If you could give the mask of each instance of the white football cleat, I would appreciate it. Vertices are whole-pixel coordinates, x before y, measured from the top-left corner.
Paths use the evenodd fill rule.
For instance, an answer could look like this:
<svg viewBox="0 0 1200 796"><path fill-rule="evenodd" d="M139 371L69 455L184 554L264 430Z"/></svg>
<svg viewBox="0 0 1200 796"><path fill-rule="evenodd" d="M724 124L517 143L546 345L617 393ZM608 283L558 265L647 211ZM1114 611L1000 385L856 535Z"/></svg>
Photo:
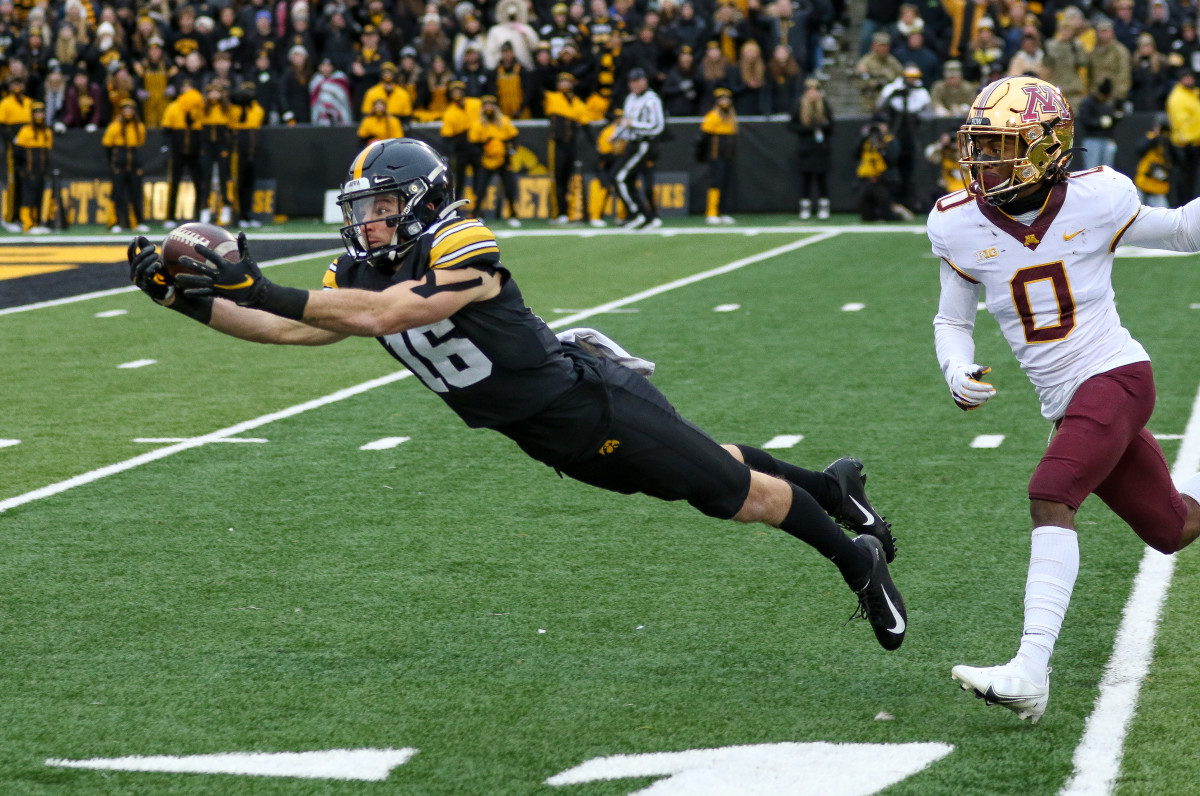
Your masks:
<svg viewBox="0 0 1200 796"><path fill-rule="evenodd" d="M963 690L972 691L988 705L999 705L1013 711L1021 720L1028 719L1035 725L1042 716L1048 705L1049 688L1048 679L1051 670L1047 667L1043 685L1037 685L1021 660L1015 658L1007 664L991 667L974 667L959 665L952 667L952 678L959 681Z"/></svg>

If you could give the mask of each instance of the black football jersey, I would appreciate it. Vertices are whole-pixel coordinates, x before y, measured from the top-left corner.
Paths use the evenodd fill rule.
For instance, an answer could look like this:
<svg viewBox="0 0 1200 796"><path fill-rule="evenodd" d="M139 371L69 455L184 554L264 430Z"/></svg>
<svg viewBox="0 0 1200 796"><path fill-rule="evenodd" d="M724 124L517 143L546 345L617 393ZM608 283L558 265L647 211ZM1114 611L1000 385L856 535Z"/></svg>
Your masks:
<svg viewBox="0 0 1200 796"><path fill-rule="evenodd" d="M439 395L470 427L494 427L518 421L539 412L577 383L576 371L555 336L543 320L526 307L521 292L506 268L502 268L495 236L480 221L453 216L424 231L393 274L385 274L364 261L345 254L332 264L323 281L326 288L382 291L395 283L424 278L429 269L475 267L500 273L503 285L499 293L489 300L471 303L443 321L378 338L386 350L415 374L430 389Z"/></svg>

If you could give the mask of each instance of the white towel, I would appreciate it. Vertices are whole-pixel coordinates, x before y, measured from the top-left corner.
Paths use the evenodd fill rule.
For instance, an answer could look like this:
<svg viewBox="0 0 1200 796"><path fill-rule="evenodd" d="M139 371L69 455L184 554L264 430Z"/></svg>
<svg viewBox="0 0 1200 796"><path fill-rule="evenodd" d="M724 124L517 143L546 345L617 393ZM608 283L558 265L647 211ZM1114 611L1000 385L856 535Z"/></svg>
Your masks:
<svg viewBox="0 0 1200 796"><path fill-rule="evenodd" d="M655 363L632 355L610 338L597 330L583 327L558 332L556 336L561 342L577 344L590 354L611 360L631 369L643 376L649 377L655 371Z"/></svg>

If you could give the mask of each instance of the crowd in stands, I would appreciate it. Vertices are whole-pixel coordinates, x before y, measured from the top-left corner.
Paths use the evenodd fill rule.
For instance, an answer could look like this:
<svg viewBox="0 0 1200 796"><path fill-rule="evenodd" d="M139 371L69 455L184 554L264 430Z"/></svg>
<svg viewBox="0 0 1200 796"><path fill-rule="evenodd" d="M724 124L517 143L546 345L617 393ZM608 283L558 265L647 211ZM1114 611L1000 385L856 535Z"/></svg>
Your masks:
<svg viewBox="0 0 1200 796"><path fill-rule="evenodd" d="M860 56L852 69L860 85L860 112L871 117L859 146L860 196L874 198L861 204L863 218L902 219L928 208L930 195L913 194L912 168L921 155L939 168L935 194L963 187L957 173L957 147L951 136L916 132L929 117L962 120L980 88L1002 77L1028 75L1059 86L1074 115L1076 154L1073 169L1115 164L1117 145L1113 134L1120 122L1134 112L1156 112L1155 125L1138 148L1136 172L1130 172L1146 204L1179 206L1195 197L1200 186L1200 40L1197 36L1200 0L918 0L867 0L860 42Z"/></svg>
<svg viewBox="0 0 1200 796"><path fill-rule="evenodd" d="M392 110L401 123L441 120L449 103L449 85L459 80L468 98L496 97L501 111L512 119L545 117L544 92L555 90L562 72L575 76L575 91L596 121L622 102L628 71L643 68L673 116L702 116L713 106L715 89L729 89L740 114L791 113L802 93L804 76L821 72L822 42L830 26L846 16L845 0L611 0L573 0L569 4L547 0L291 0L0 0L0 71L5 92L14 78L23 81L25 95L46 104L47 124L60 132L71 128L104 129L124 100L132 100L148 129L160 128L165 107L189 85L205 93L213 85L230 94L247 87L265 114L264 124L356 124L373 109L368 94L378 85L402 87L407 97Z"/></svg>
<svg viewBox="0 0 1200 796"><path fill-rule="evenodd" d="M1026 74L1046 80L1060 87L1072 108L1079 109L1088 95L1103 95L1119 112L1164 110L1167 97L1182 72L1200 71L1200 40L1196 35L1200 4L1194 0L958 0L925 0L916 4L891 0L868 0L861 42L862 57L854 68L861 81L864 112L872 112L884 87L901 76L906 67L915 66L935 97L933 110L938 116L957 117L965 110L960 102L938 102L939 84L962 97L1000 77Z"/></svg>

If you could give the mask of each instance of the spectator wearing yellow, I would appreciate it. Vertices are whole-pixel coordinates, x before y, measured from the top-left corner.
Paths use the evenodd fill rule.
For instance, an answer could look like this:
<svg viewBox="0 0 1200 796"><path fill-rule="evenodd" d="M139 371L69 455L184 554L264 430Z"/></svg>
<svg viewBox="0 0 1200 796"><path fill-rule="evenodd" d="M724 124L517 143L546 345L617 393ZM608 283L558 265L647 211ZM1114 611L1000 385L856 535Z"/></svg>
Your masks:
<svg viewBox="0 0 1200 796"><path fill-rule="evenodd" d="M167 90L171 82L180 70L166 58L163 39L156 35L148 40L146 57L133 63L134 72L145 94L143 105L143 117L148 129L157 129L162 127L162 117L166 107L170 101Z"/></svg>
<svg viewBox="0 0 1200 796"><path fill-rule="evenodd" d="M20 128L31 121L33 100L25 94L25 81L23 77L14 75L9 78L7 84L8 94L0 100L0 134L3 138L6 146L6 166L7 182L3 197L4 206L3 223L6 230L10 232L22 232L19 220L18 207L20 200L20 171L16 165L12 143Z"/></svg>
<svg viewBox="0 0 1200 796"><path fill-rule="evenodd" d="M1196 175L1200 162L1200 89L1197 85L1196 74L1188 68L1180 73L1178 81L1167 97L1166 108L1170 130L1170 139L1173 147L1172 158L1174 166L1171 182L1174 194L1173 206L1182 206L1196 196Z"/></svg>
<svg viewBox="0 0 1200 796"><path fill-rule="evenodd" d="M1139 191L1142 204L1152 207L1167 207L1169 203L1171 172L1169 128L1166 114L1158 114L1154 125L1138 148L1139 159L1135 174L1134 182Z"/></svg>
<svg viewBox="0 0 1200 796"><path fill-rule="evenodd" d="M251 81L243 81L231 97L231 115L230 128L234 139L233 156L231 167L233 177L239 228L260 227L262 223L254 218L254 198L256 178L256 164L261 129L265 123L266 112L258 102L255 91L255 84Z"/></svg>
<svg viewBox="0 0 1200 796"><path fill-rule="evenodd" d="M132 99L125 99L120 105L117 115L104 132L101 143L106 150L112 175L112 198L113 214L109 231L117 233L127 230L146 232L150 229L144 222L142 167L141 151L146 139L145 125L138 116L136 104Z"/></svg>
<svg viewBox="0 0 1200 796"><path fill-rule="evenodd" d="M500 57L494 71L494 82L500 111L512 119L522 119L531 117L530 102L530 95L533 73L517 59L513 45L509 40L500 44Z"/></svg>
<svg viewBox="0 0 1200 796"><path fill-rule="evenodd" d="M362 120L357 130L357 134L361 144L364 148L375 141L403 137L403 128L401 122L394 116L388 112L387 102L384 98L380 97L374 100L369 113Z"/></svg>
<svg viewBox="0 0 1200 796"><path fill-rule="evenodd" d="M617 195L615 180L617 165L625 151L628 141L624 136L617 136L617 132L622 128L621 122L623 114L623 108L613 108L609 115L609 122L601 131L596 140L596 173L601 186L598 196L589 197L588 209L591 216L590 225L598 228L605 227L606 223L603 217L610 198Z"/></svg>
<svg viewBox="0 0 1200 796"><path fill-rule="evenodd" d="M219 81L211 81L205 87L203 104L199 110L199 119L201 127L201 143L200 150L202 194L197 200L201 207L200 220L204 223L212 220L212 210L207 206L209 201L209 190L215 169L218 188L219 224L229 224L232 220L231 208L236 202L230 194L231 185L232 133L233 109L229 100L227 86Z"/></svg>
<svg viewBox="0 0 1200 796"><path fill-rule="evenodd" d="M738 130L738 120L733 104L732 92L726 88L719 88L714 91L715 105L703 118L701 125L697 153L702 161L707 163L709 183L706 199L706 224L733 224L735 219L723 212L722 199L727 206L734 174L733 165L736 154L736 145Z"/></svg>
<svg viewBox="0 0 1200 796"><path fill-rule="evenodd" d="M182 217L179 211L180 186L186 174L192 183L194 190L192 221L198 211L203 195L201 183L200 142L201 134L200 111L205 102L203 96L193 84L191 78L184 76L180 83L178 96L164 109L162 123L167 136L168 160L168 176L167 217L163 228L173 229Z"/></svg>
<svg viewBox="0 0 1200 796"><path fill-rule="evenodd" d="M398 71L396 65L390 61L382 64L380 71L380 82L371 87L365 92L361 108L364 117L374 114L373 106L376 100L383 99L385 103L387 114L400 121L402 125L409 120L413 112L413 98L406 89L397 82Z"/></svg>
<svg viewBox="0 0 1200 796"><path fill-rule="evenodd" d="M31 121L20 128L13 141L15 156L21 176L21 191L19 215L22 231L31 234L45 234L50 231L43 223L41 211L49 166L49 158L53 144L53 133L46 123L46 110L43 102L33 102L31 106Z"/></svg>
<svg viewBox="0 0 1200 796"><path fill-rule="evenodd" d="M567 198L570 181L576 172L577 146L580 131L585 129L591 118L590 112L583 100L575 95L576 77L567 71L558 74L557 91L546 91L544 101L545 113L550 123L548 162L553 165L555 203L551 223L565 224L572 220Z"/></svg>
<svg viewBox="0 0 1200 796"><path fill-rule="evenodd" d="M456 80L448 65L447 57L439 53L433 56L430 66L421 76L421 83L418 89L418 100L414 113L416 120L420 122L440 121L450 101L449 85Z"/></svg>
<svg viewBox="0 0 1200 796"><path fill-rule="evenodd" d="M478 210L477 215L482 217L482 206L493 177L498 175L508 212L508 226L520 227L516 204L516 187L514 175L509 167L510 153L518 132L511 119L500 110L497 96L484 94L481 98L481 114L468 131L469 141L481 148L480 168L476 171L474 186ZM501 218L501 203L498 196L496 204L496 217Z"/></svg>
<svg viewBox="0 0 1200 796"><path fill-rule="evenodd" d="M469 167L473 176L477 176L480 168L479 147L471 142L468 136L470 128L479 118L481 111L481 102L479 98L466 96L465 85L462 81L454 80L448 84L447 90L448 102L442 117L441 136L450 153L450 163L456 186L466 186L466 174Z"/></svg>

